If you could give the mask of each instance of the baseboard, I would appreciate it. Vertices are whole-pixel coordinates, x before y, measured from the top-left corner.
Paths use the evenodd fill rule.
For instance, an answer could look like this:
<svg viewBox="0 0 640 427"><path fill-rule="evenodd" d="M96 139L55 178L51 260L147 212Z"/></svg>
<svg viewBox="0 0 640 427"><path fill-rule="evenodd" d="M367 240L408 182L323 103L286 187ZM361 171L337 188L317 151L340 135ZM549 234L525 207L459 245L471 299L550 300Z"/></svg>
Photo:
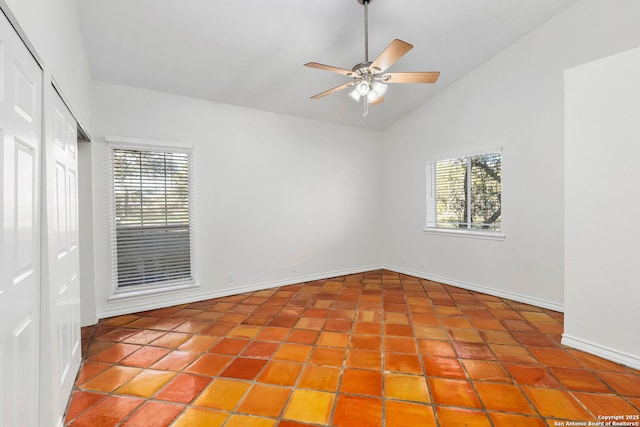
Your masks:
<svg viewBox="0 0 640 427"><path fill-rule="evenodd" d="M257 291L301 283L327 279L333 277L368 272L382 269L381 265L371 265L350 269L337 270L326 272L303 276L298 276L281 280L259 283L209 292L180 296L173 294L170 302L165 300L152 302L151 303L142 298L139 299L140 303L128 303L123 307L112 307L98 310L97 315L99 319L145 311L153 310L170 306L192 303L204 300Z"/></svg>
<svg viewBox="0 0 640 427"><path fill-rule="evenodd" d="M562 344L600 357L607 360L638 370L640 370L640 357L616 350L578 338L563 334L561 342Z"/></svg>
<svg viewBox="0 0 640 427"><path fill-rule="evenodd" d="M382 268L395 272L412 276L457 287L482 293L523 303L559 312L564 312L564 306L554 302L525 295L510 292L475 284L444 277L390 265L384 265Z"/></svg>

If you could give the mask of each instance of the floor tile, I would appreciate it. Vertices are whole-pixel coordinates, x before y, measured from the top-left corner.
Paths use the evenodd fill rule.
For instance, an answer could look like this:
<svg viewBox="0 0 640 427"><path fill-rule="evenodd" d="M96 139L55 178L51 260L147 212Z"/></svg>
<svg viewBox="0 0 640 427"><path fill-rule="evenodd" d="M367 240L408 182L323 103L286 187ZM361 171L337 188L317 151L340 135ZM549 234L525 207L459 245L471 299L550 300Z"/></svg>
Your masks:
<svg viewBox="0 0 640 427"><path fill-rule="evenodd" d="M387 401L385 411L386 427L405 427L410 426L431 427L435 427L436 423L432 407L413 403L393 401Z"/></svg>
<svg viewBox="0 0 640 427"><path fill-rule="evenodd" d="M529 347L528 349L533 356L541 363L550 366L572 367L577 368L581 368L582 366L579 362L563 349L547 347Z"/></svg>
<svg viewBox="0 0 640 427"><path fill-rule="evenodd" d="M460 342L479 343L483 343L484 341L482 337L478 331L474 329L460 328L456 328L450 327L445 329L446 330L451 340Z"/></svg>
<svg viewBox="0 0 640 427"><path fill-rule="evenodd" d="M87 382L81 385L82 390L83 389L98 391L109 393L111 392L143 371L139 368L113 366L106 370Z"/></svg>
<svg viewBox="0 0 640 427"><path fill-rule="evenodd" d="M535 412L525 397L517 386L505 384L498 384L482 382L475 382L474 386L483 404L486 409L492 411L513 412L528 415L535 415Z"/></svg>
<svg viewBox="0 0 640 427"><path fill-rule="evenodd" d="M368 335L352 335L350 344L348 348L363 350L382 351L382 339L380 336Z"/></svg>
<svg viewBox="0 0 640 427"><path fill-rule="evenodd" d="M171 422L175 419L178 414L184 410L184 406L171 403L167 403L148 401L122 424L122 427L149 427L151 421L153 423L153 427L164 427L169 426Z"/></svg>
<svg viewBox="0 0 640 427"><path fill-rule="evenodd" d="M385 386L384 396L391 399L395 399L418 402L429 403L431 401L425 378L422 376L386 373L384 378Z"/></svg>
<svg viewBox="0 0 640 427"><path fill-rule="evenodd" d="M179 374L166 385L165 387L155 394L154 398L156 399L187 404L193 401L211 381L211 378L197 375L183 374Z"/></svg>
<svg viewBox="0 0 640 427"><path fill-rule="evenodd" d="M155 340L150 343L151 345L161 347L174 349L178 347L192 337L190 334L177 332L169 332Z"/></svg>
<svg viewBox="0 0 640 427"><path fill-rule="evenodd" d="M316 391L299 389L294 391L287 406L282 418L310 423L321 424L328 424L329 417L334 403L335 395L331 393Z"/></svg>
<svg viewBox="0 0 640 427"><path fill-rule="evenodd" d="M621 397L613 394L601 394L578 392L573 392L574 397L578 399L591 413L597 416L600 415L623 415L635 415L640 414L639 410L635 408Z"/></svg>
<svg viewBox="0 0 640 427"><path fill-rule="evenodd" d="M119 363L126 366L139 367L144 368L148 367L169 353L171 350L149 346L145 346L136 351L123 359Z"/></svg>
<svg viewBox="0 0 640 427"><path fill-rule="evenodd" d="M562 367L550 367L549 369L556 379L569 390L578 390L592 392L608 393L612 391L591 372L583 369L568 368Z"/></svg>
<svg viewBox="0 0 640 427"><path fill-rule="evenodd" d="M448 341L432 340L426 339L422 339L418 341L419 352L422 354L429 355L447 357L456 357L456 354L454 350L452 345Z"/></svg>
<svg viewBox="0 0 640 427"><path fill-rule="evenodd" d="M192 334L196 334L200 332L210 326L211 326L211 323L203 320L196 320L197 313L191 316L191 320L187 320L187 321L179 325L172 330L175 332L180 332Z"/></svg>
<svg viewBox="0 0 640 427"><path fill-rule="evenodd" d="M498 330L479 330L479 333L484 342L488 343L499 344L514 345L518 345L519 343L513 336L512 334L506 331Z"/></svg>
<svg viewBox="0 0 640 427"><path fill-rule="evenodd" d="M423 359L424 368L428 376L452 378L466 379L466 374L457 358L429 356L424 356Z"/></svg>
<svg viewBox="0 0 640 427"><path fill-rule="evenodd" d="M164 357L153 364L150 368L155 369L173 371L177 372L183 370L187 366L197 359L201 355L198 353L176 350L172 351Z"/></svg>
<svg viewBox="0 0 640 427"><path fill-rule="evenodd" d="M179 416L172 426L173 427L220 427L224 424L228 417L228 414L218 411L207 409L190 407L183 414Z"/></svg>
<svg viewBox="0 0 640 427"><path fill-rule="evenodd" d="M389 336L412 337L414 336L413 330L412 326L408 325L390 324L384 324L384 331L385 335Z"/></svg>
<svg viewBox="0 0 640 427"><path fill-rule="evenodd" d="M511 383L512 381L510 376L499 362L491 361L465 359L461 361L468 374L470 379L477 381L504 382Z"/></svg>
<svg viewBox="0 0 640 427"><path fill-rule="evenodd" d="M353 369L345 369L343 373L339 391L342 393L378 396L382 396L382 373L377 371Z"/></svg>
<svg viewBox="0 0 640 427"><path fill-rule="evenodd" d="M220 340L220 338L201 335L196 335L186 341L177 348L184 351L199 352L205 352L207 351Z"/></svg>
<svg viewBox="0 0 640 427"><path fill-rule="evenodd" d="M221 377L225 377L249 380L255 379L267 362L266 360L245 358L235 358L228 367L224 369L220 375Z"/></svg>
<svg viewBox="0 0 640 427"><path fill-rule="evenodd" d="M260 326L250 325L239 325L232 330L226 335L230 337L235 337L249 339L253 338L259 333L262 328Z"/></svg>
<svg viewBox="0 0 640 427"><path fill-rule="evenodd" d="M255 384L246 395L236 411L238 412L277 418L282 412L284 407L288 400L292 390L289 388L260 384Z"/></svg>
<svg viewBox="0 0 640 427"><path fill-rule="evenodd" d="M286 339L286 342L296 343L309 345L313 345L318 339L320 335L320 331L313 330L299 329L293 329Z"/></svg>
<svg viewBox="0 0 640 427"><path fill-rule="evenodd" d="M300 380L297 385L298 388L305 388L323 391L335 392L337 390L340 378L341 370L338 368L323 366L315 366L311 365L305 367L300 378Z"/></svg>
<svg viewBox="0 0 640 427"><path fill-rule="evenodd" d="M357 426L378 427L382 427L382 400L361 396L343 395L339 394L334 415L332 425L339 427L352 427Z"/></svg>
<svg viewBox="0 0 640 427"><path fill-rule="evenodd" d="M100 320L97 325L81 328L83 365L69 404L64 426L117 426L151 425L248 427L253 426L304 427L384 426L541 426L601 414L610 415L640 412L640 372L562 345L563 314L509 300L388 271L380 270L185 304Z"/></svg>
<svg viewBox="0 0 640 427"><path fill-rule="evenodd" d="M388 352L397 353L404 353L417 354L417 348L415 339L411 338L403 337L392 337L388 336L384 338L384 351Z"/></svg>
<svg viewBox="0 0 640 427"><path fill-rule="evenodd" d="M175 376L175 373L170 372L146 369L126 383L115 390L115 393L119 394L130 395L141 397L150 397L163 386L172 378Z"/></svg>
<svg viewBox="0 0 640 427"><path fill-rule="evenodd" d="M367 369L380 371L382 367L382 353L374 351L356 350L348 350L345 365L346 367L351 368Z"/></svg>
<svg viewBox="0 0 640 427"><path fill-rule="evenodd" d="M440 378L429 378L429 384L433 397L433 403L445 405L459 406L473 408L480 408L481 405L470 383L466 381Z"/></svg>
<svg viewBox="0 0 640 427"><path fill-rule="evenodd" d="M66 416L69 421L76 418L89 408L94 405L98 402L107 397L105 394L81 391L75 391L71 397Z"/></svg>
<svg viewBox="0 0 640 427"><path fill-rule="evenodd" d="M109 396L90 408L72 422L71 426L76 427L109 427L118 425L122 420L138 407L144 403L144 399L119 396Z"/></svg>
<svg viewBox="0 0 640 427"><path fill-rule="evenodd" d="M522 415L512 414L493 412L489 412L489 417L493 422L495 426L506 426L529 427L547 427L547 424L542 418L534 416L526 416Z"/></svg>
<svg viewBox="0 0 640 427"><path fill-rule="evenodd" d="M436 407L436 411L440 426L454 426L477 427L492 427L488 417L486 413L481 411L468 409L447 407Z"/></svg>
<svg viewBox="0 0 640 427"><path fill-rule="evenodd" d="M362 334L377 335L381 334L382 327L380 323L375 323L363 321L361 322L356 322L353 329L353 334Z"/></svg>
<svg viewBox="0 0 640 427"><path fill-rule="evenodd" d="M237 355L248 345L250 341L246 339L224 338L220 341L209 350L210 353L230 355Z"/></svg>
<svg viewBox="0 0 640 427"><path fill-rule="evenodd" d="M208 385L199 397L194 401L193 406L199 406L220 409L229 411L233 410L244 396L251 386L248 382L223 379L217 379Z"/></svg>
<svg viewBox="0 0 640 427"><path fill-rule="evenodd" d="M556 343L550 339L545 334L537 332L522 332L516 331L511 333L525 346L546 347L556 347Z"/></svg>
<svg viewBox="0 0 640 427"><path fill-rule="evenodd" d="M597 373L597 375L618 393L624 396L635 397L640 397L640 376L625 373L611 372L606 372L602 371Z"/></svg>
<svg viewBox="0 0 640 427"><path fill-rule="evenodd" d="M185 372L210 376L216 376L233 360L233 356L212 354L204 354L185 369Z"/></svg>
<svg viewBox="0 0 640 427"><path fill-rule="evenodd" d="M275 360L273 361L269 361L259 376L258 381L265 383L284 386L292 386L295 384L303 366L302 364L285 361L279 361Z"/></svg>
<svg viewBox="0 0 640 427"><path fill-rule="evenodd" d="M537 363L537 361L529 352L525 347L512 345L493 344L489 344L489 346L499 360L504 362L527 363Z"/></svg>
<svg viewBox="0 0 640 427"><path fill-rule="evenodd" d="M525 386L522 389L542 416L546 417L578 421L595 420L584 408L581 403L574 398L570 393L562 390L547 389Z"/></svg>
<svg viewBox="0 0 640 427"><path fill-rule="evenodd" d="M280 344L275 342L259 341L253 341L246 347L242 351L241 355L246 357L269 358L273 355L280 345Z"/></svg>
<svg viewBox="0 0 640 427"><path fill-rule="evenodd" d="M423 370L421 365L420 358L416 355L406 354L386 353L385 355L384 366L386 371L404 373L409 373L419 375L423 375Z"/></svg>
<svg viewBox="0 0 640 427"><path fill-rule="evenodd" d="M290 329L281 327L266 327L256 336L255 340L272 341L277 341L279 342L285 339L286 336L290 333Z"/></svg>
<svg viewBox="0 0 640 427"><path fill-rule="evenodd" d="M320 347L316 347L311 354L309 361L310 364L328 366L336 366L338 367L343 366L346 353L345 349L334 348Z"/></svg>
<svg viewBox="0 0 640 427"><path fill-rule="evenodd" d="M497 359L487 344L475 343L453 342L453 346L459 358L468 359L495 360Z"/></svg>
<svg viewBox="0 0 640 427"><path fill-rule="evenodd" d="M350 336L348 334L336 332L322 332L318 340L317 341L317 345L322 346L343 348L347 348L349 343Z"/></svg>
<svg viewBox="0 0 640 427"><path fill-rule="evenodd" d="M76 384L83 384L100 373L112 366L111 364L99 362L93 362L88 360L83 363L80 371L78 375L76 380Z"/></svg>
<svg viewBox="0 0 640 427"><path fill-rule="evenodd" d="M200 332L201 335L224 337L229 331L233 329L236 325L229 323L220 322L216 322L216 323Z"/></svg>
<svg viewBox="0 0 640 427"><path fill-rule="evenodd" d="M294 344L286 343L288 344L282 344L273 357L274 359L291 361L296 362L305 362L310 354L313 347L308 345Z"/></svg>
<svg viewBox="0 0 640 427"><path fill-rule="evenodd" d="M140 349L141 346L130 344L116 343L111 345L106 349L90 357L90 360L97 362L116 363L123 359L132 353Z"/></svg>
<svg viewBox="0 0 640 427"><path fill-rule="evenodd" d="M276 421L272 419L243 415L232 415L229 419L225 426L226 427L272 427L276 425Z"/></svg>

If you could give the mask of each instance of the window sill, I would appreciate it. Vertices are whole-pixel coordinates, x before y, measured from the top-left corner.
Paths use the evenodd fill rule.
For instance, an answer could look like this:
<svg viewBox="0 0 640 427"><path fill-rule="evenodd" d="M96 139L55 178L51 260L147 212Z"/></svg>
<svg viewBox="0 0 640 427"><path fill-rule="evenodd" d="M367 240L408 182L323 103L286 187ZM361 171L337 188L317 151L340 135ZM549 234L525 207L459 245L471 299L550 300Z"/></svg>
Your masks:
<svg viewBox="0 0 640 427"><path fill-rule="evenodd" d="M448 236L459 237L475 239L503 241L506 236L500 232L483 231L465 230L444 229L440 228L427 228L423 230L424 235L425 234L441 235Z"/></svg>
<svg viewBox="0 0 640 427"><path fill-rule="evenodd" d="M148 287L141 287L137 289L125 289L117 290L106 300L110 303L143 298L151 296L162 295L185 291L199 288L199 285L195 281L186 283L170 285L171 284Z"/></svg>

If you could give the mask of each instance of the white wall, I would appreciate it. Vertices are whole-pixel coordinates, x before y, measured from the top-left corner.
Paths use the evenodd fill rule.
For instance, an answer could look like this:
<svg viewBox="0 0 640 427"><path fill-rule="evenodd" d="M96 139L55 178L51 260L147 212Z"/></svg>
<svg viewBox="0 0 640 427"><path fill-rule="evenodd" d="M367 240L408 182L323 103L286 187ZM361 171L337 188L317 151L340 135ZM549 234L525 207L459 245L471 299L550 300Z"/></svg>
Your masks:
<svg viewBox="0 0 640 427"><path fill-rule="evenodd" d="M640 2L633 0L582 0L472 72L384 133L384 213L383 262L389 268L559 310L563 310L563 134L564 128L563 69L640 45ZM506 239L502 242L422 234L425 223L425 161L434 159L503 146L503 226Z"/></svg>
<svg viewBox="0 0 640 427"><path fill-rule="evenodd" d="M640 49L635 49L568 70L565 74L566 124L565 157L565 287L566 307L564 343L640 369L640 320L638 316L640 293L638 266L640 231L637 221L640 204L638 196L640 145Z"/></svg>
<svg viewBox="0 0 640 427"><path fill-rule="evenodd" d="M95 141L92 145L94 207L96 300L99 317L188 300L194 300L259 288L380 267L379 133L188 98L96 82L93 91L93 120ZM111 287L108 242L106 146L99 138L109 135L165 140L193 144L195 148L195 232L196 278L201 287L195 291L118 303L108 303ZM227 272L234 272L234 282L227 283Z"/></svg>

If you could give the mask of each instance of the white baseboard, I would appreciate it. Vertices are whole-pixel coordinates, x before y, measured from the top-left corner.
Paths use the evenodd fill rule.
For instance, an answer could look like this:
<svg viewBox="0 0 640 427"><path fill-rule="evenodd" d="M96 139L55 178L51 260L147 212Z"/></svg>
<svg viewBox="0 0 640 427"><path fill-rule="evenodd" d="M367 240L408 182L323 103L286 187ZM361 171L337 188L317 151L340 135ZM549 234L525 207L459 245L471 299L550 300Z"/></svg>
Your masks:
<svg viewBox="0 0 640 427"><path fill-rule="evenodd" d="M616 350L578 338L563 334L561 342L562 344L600 357L607 360L638 370L640 370L640 357Z"/></svg>
<svg viewBox="0 0 640 427"><path fill-rule="evenodd" d="M441 283L494 296L504 298L523 303L560 312L564 312L564 306L554 302L525 295L519 294L475 284L426 273L395 266L385 265L383 268L391 271Z"/></svg>
<svg viewBox="0 0 640 427"><path fill-rule="evenodd" d="M98 310L98 319L145 311L153 310L170 306L192 303L209 299L217 298L285 286L346 275L355 274L383 269L379 264L349 269L338 270L304 276L298 276L281 280L259 283L237 287L228 288L220 290L180 296L177 293L172 295L171 301L164 300L149 302L147 298L138 298L136 302L132 303L131 300L125 305L111 307Z"/></svg>

